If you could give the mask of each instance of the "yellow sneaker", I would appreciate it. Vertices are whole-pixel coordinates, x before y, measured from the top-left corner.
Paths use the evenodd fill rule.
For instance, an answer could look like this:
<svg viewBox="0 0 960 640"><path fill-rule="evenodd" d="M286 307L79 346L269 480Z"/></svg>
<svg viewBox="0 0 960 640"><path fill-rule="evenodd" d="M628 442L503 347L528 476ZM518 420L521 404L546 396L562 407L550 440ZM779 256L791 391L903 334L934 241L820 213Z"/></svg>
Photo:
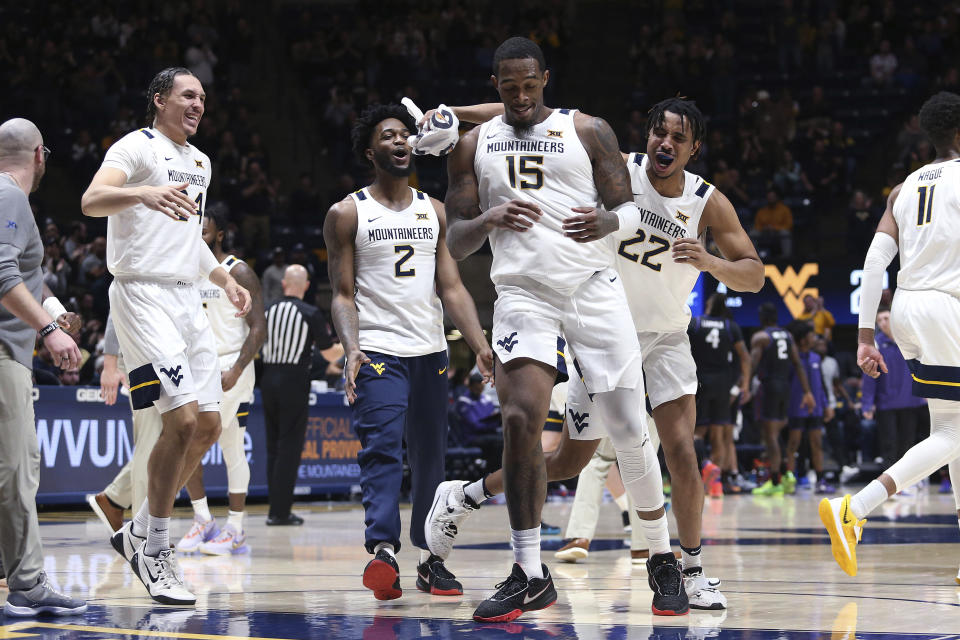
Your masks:
<svg viewBox="0 0 960 640"><path fill-rule="evenodd" d="M752 490L752 495L767 496L783 496L784 492L784 488L782 484L773 484L772 480L768 480L762 485Z"/></svg>
<svg viewBox="0 0 960 640"><path fill-rule="evenodd" d="M850 506L851 495L847 494L842 498L829 499L825 498L819 503L819 515L831 538L831 549L835 559L843 571L852 576L857 576L857 564L855 548L861 538L863 526L867 520L857 520L852 513Z"/></svg>

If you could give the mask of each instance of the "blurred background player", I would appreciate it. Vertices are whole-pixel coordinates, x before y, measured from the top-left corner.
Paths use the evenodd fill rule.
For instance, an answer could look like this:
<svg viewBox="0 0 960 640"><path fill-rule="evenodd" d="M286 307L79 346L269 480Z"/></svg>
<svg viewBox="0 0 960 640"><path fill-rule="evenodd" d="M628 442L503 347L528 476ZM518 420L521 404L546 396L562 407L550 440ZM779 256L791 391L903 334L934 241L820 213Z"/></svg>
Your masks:
<svg viewBox="0 0 960 640"><path fill-rule="evenodd" d="M810 447L810 463L817 475L815 490L817 494L829 494L836 490L829 484L824 476L823 454L823 441L824 423L833 420L833 409L828 405L821 368L821 356L813 350L818 335L810 325L802 323L794 330L793 336L798 349L798 354L815 401L815 407L811 410L802 404L804 392L799 381L799 376L795 373L791 377L790 405L788 414L789 420L789 431L784 456L785 476L783 485L790 488L789 493L794 493L797 481L795 471L797 467L796 457L805 433Z"/></svg>
<svg viewBox="0 0 960 640"><path fill-rule="evenodd" d="M758 311L761 328L751 337L751 369L759 380L759 387L754 396L755 414L762 427L770 478L762 485L752 490L754 495L783 495L784 491L792 493L796 481L791 472L787 478L787 486L781 482L783 474L781 452L779 441L780 432L787 423L790 400L791 371L795 372L803 394L800 401L801 406L812 411L816 404L792 336L789 331L777 326L777 309L772 303L760 304Z"/></svg>
<svg viewBox="0 0 960 640"><path fill-rule="evenodd" d="M177 545L178 550L188 552L198 550L209 555L224 555L243 548L246 538L243 526L245 502L250 475L244 444L247 418L255 384L254 359L266 339L266 321L259 280L253 270L243 261L225 251L222 245L228 222L221 210L216 208L204 218L202 237L223 269L250 292L251 310L245 317L237 318L232 305L221 289L208 280L199 284L202 303L216 341L223 392L220 408L222 430L219 440L227 473L229 511L226 525L218 530L208 506L203 481L203 468L200 464L185 484L194 510L194 523Z"/></svg>
<svg viewBox="0 0 960 640"><path fill-rule="evenodd" d="M161 603L191 605L197 600L182 582L169 541L169 521L176 495L220 432L219 402L222 394L214 338L194 283L200 274L220 286L241 315L249 311L249 294L219 264L200 236L204 199L211 175L210 158L186 141L196 132L204 112L205 93L198 79L186 68L168 68L156 74L148 89L147 128L131 132L112 145L83 196L80 208L90 217L108 217L107 263L115 279L110 288L110 306L120 347L126 363L134 407L139 410L155 403L162 415L163 427L150 455L148 498L130 521L111 537L114 548L128 561L153 598Z"/></svg>
<svg viewBox="0 0 960 640"><path fill-rule="evenodd" d="M692 355L696 364L698 383L696 402L696 428L705 430L711 446L710 459L720 470L720 480L723 492L738 493L744 489L744 483L738 472L737 456L734 439L733 403L744 405L750 400L750 360L739 325L728 317L725 293L714 293L707 300L705 315L691 319L688 329ZM739 388L739 396L731 395L731 389L735 386Z"/></svg>
<svg viewBox="0 0 960 640"><path fill-rule="evenodd" d="M359 160L373 165L374 182L330 207L324 226L330 279L333 288L332 317L347 354L345 391L353 411L353 424L363 448L358 453L365 514L365 549L375 557L364 567L363 584L381 601L402 596L396 555L401 545L399 496L403 474L403 441L411 473L412 510L409 539L419 551L416 587L433 595L463 595L462 586L438 556L429 553L423 527L437 487L443 480L448 424L448 354L443 328L443 313L447 312L475 354L481 375L489 380L493 356L481 329L473 299L461 282L457 266L447 250L445 209L441 203L408 185L414 159L408 140L417 123L400 105L372 105L358 118L353 130L353 149Z"/></svg>
<svg viewBox="0 0 960 640"><path fill-rule="evenodd" d="M941 91L926 101L920 110L920 125L935 145L937 158L913 172L889 194L886 208L865 258L859 326L857 361L864 373L875 378L890 372L882 354L877 347L875 329L884 273L899 251L900 265L891 313L891 332L910 368L914 395L927 398L931 424L931 435L907 451L905 455L855 495L821 501L818 514L830 535L833 557L848 575L857 575L856 547L868 515L890 496L960 457L960 272L956 258L960 252L960 227L955 223L960 210L960 96Z"/></svg>

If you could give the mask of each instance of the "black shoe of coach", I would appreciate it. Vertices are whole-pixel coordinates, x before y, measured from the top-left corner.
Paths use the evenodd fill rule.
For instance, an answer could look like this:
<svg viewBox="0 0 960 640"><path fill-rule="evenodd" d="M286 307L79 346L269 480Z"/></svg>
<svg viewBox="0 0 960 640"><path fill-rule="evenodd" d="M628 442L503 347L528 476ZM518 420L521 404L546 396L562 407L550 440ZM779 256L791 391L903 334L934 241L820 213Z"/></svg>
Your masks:
<svg viewBox="0 0 960 640"><path fill-rule="evenodd" d="M304 523L304 519L292 513L284 517L269 516L266 522L267 526L299 526Z"/></svg>

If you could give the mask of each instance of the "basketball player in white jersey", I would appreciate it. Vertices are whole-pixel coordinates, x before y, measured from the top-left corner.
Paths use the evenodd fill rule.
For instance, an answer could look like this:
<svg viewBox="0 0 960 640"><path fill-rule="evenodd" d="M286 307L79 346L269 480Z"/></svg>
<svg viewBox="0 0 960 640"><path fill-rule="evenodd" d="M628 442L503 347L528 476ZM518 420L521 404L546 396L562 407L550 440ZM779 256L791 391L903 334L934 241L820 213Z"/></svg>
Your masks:
<svg viewBox="0 0 960 640"><path fill-rule="evenodd" d="M875 378L888 370L874 340L875 320L881 296L884 272L899 250L900 264L890 321L893 337L911 369L914 395L927 398L931 424L930 436L907 451L902 458L855 495L821 500L819 514L830 535L833 556L847 575L857 575L856 547L867 515L895 493L960 457L960 252L960 125L960 95L942 91L927 100L919 112L919 123L936 148L937 159L912 173L892 191L864 263L857 360L863 372Z"/></svg>
<svg viewBox="0 0 960 640"><path fill-rule="evenodd" d="M489 239L493 252L491 277L497 289L493 331L497 384L503 418L504 443L503 468L515 563L509 577L473 614L478 621L509 621L528 611L548 607L557 600L552 578L540 559L540 516L546 489L546 473L539 437L547 414L556 370L556 335L564 336L588 391L593 395L617 451L624 482L642 512L648 512L669 549L659 466L647 433L642 408L644 396L639 344L624 299L623 285L615 269L611 235L620 240L631 237L642 218L631 197L629 176L614 133L606 122L569 109L552 109L543 104L543 90L550 78L541 49L527 38L509 38L495 51L492 82L504 106L504 113L466 134L449 157L447 207L453 219L447 241L454 257L463 259ZM676 558L668 552L651 559L651 575L656 574L655 600L662 609L684 614L688 607Z"/></svg>
<svg viewBox="0 0 960 640"><path fill-rule="evenodd" d="M696 371L686 331L691 314L686 302L701 271L706 271L734 290L759 291L764 281L763 267L729 200L698 175L684 171L689 160L698 152L705 133L704 117L692 102L673 97L656 104L649 113L647 153L630 153L626 158L634 197L643 217L634 234L618 243L616 267L623 278L626 296L641 347L649 401L671 475L674 507L683 556L684 582L692 608L725 608L725 598L703 577L700 540L703 490L694 449ZM595 400L591 400L580 378L572 376L567 406L565 436L558 452L546 459L549 480L575 476L590 458L604 434L602 420L596 419ZM500 112L499 105L468 107L454 112L463 121ZM709 228L724 258L708 253L700 240ZM492 494L503 484L496 472L483 481L487 491ZM441 512L432 524L442 533L445 518ZM442 484L441 489L456 494L456 481ZM466 489L482 502L479 486ZM444 542L439 534L430 538ZM469 513L455 508L457 514Z"/></svg>
<svg viewBox="0 0 960 640"><path fill-rule="evenodd" d="M202 303L216 341L223 396L220 405L222 430L219 441L227 474L229 511L226 525L219 531L208 507L203 481L203 466L199 463L186 485L194 510L194 520L190 529L177 545L178 550L185 552L198 551L210 555L224 555L243 550L246 538L243 526L245 502L250 476L244 445L247 418L255 381L253 360L266 339L266 321L259 280L254 272L245 262L226 252L222 245L226 224L226 216L215 208L204 217L202 237L223 269L250 292L252 309L244 318L237 317L234 307L221 289L208 280L201 280L199 286Z"/></svg>
<svg viewBox="0 0 960 640"><path fill-rule="evenodd" d="M148 497L133 518L110 538L114 547L130 564L155 601L191 606L196 600L177 573L174 552L169 543L169 520L176 494L220 433L219 403L222 391L214 337L203 310L195 283L199 274L223 288L241 316L250 309L250 294L221 266L201 238L204 199L211 176L210 159L186 141L195 134L204 112L205 93L198 79L186 68L167 68L155 76L148 90L148 127L130 133L112 145L82 198L81 206L85 216L108 217L107 264L115 279L110 289L110 304L120 348L126 363L135 410L155 404L162 415L163 429L150 456Z"/></svg>
<svg viewBox="0 0 960 640"><path fill-rule="evenodd" d="M373 166L374 182L331 206L324 225L330 280L333 289L332 318L346 353L345 392L352 407L354 427L363 447L358 454L366 522L365 547L375 557L364 567L363 584L381 601L402 596L396 553L400 550L401 531L399 506L404 440L412 479L410 540L419 551L416 587L433 595L462 595L462 586L428 548L423 527L436 488L443 479L447 436L448 364L443 318L446 311L475 354L480 373L490 378L493 355L480 326L473 300L461 281L458 270L445 245L446 223L444 205L408 185L414 156L407 140L417 125L401 105L372 105L358 118L353 131L353 148L358 157Z"/></svg>

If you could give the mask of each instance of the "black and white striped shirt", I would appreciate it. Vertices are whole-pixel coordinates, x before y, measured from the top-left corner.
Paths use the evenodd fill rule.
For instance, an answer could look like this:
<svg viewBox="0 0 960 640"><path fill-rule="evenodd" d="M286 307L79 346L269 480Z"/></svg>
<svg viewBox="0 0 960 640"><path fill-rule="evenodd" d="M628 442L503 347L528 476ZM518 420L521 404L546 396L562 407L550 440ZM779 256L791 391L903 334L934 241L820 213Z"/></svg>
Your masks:
<svg viewBox="0 0 960 640"><path fill-rule="evenodd" d="M266 309L267 335L261 353L264 365L299 365L308 369L311 362L313 343L322 350L332 346L332 339L325 319L319 309L295 297L285 296Z"/></svg>

